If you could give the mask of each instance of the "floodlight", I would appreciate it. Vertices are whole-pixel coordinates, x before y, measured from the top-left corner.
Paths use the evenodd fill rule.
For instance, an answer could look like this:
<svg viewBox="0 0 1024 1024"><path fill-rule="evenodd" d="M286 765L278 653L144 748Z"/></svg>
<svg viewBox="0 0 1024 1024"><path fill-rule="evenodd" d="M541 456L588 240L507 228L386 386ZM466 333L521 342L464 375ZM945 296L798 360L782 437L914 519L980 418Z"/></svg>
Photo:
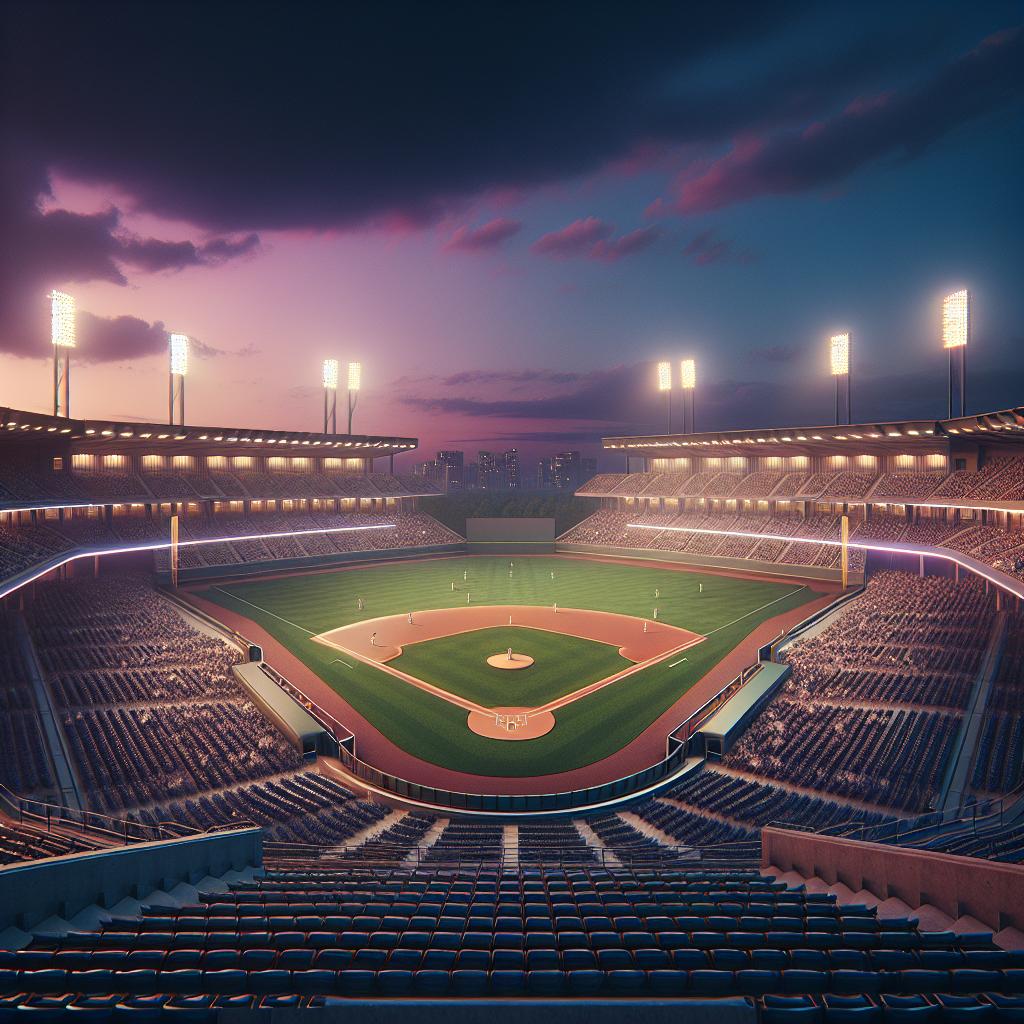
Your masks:
<svg viewBox="0 0 1024 1024"><path fill-rule="evenodd" d="M672 386L671 362L664 361L657 364L657 382L659 391L670 391Z"/></svg>
<svg viewBox="0 0 1024 1024"><path fill-rule="evenodd" d="M187 374L188 366L189 339L187 335L174 333L170 335L170 372L174 375L184 376Z"/></svg>
<svg viewBox="0 0 1024 1024"><path fill-rule="evenodd" d="M830 361L831 373L834 377L849 374L850 337L849 333L835 334L830 339Z"/></svg>
<svg viewBox="0 0 1024 1024"><path fill-rule="evenodd" d="M949 349L964 347L968 344L970 325L970 299L969 292L964 288L947 295L943 300L942 307L942 338L944 348Z"/></svg>
<svg viewBox="0 0 1024 1024"><path fill-rule="evenodd" d="M357 362L350 362L348 365L348 391L359 391L361 386L361 363Z"/></svg>
<svg viewBox="0 0 1024 1024"><path fill-rule="evenodd" d="M76 347L75 300L70 294L54 290L50 293L51 305L51 341L54 346L65 348Z"/></svg>
<svg viewBox="0 0 1024 1024"><path fill-rule="evenodd" d="M681 384L682 388L688 390L694 389L696 385L696 368L694 359L690 358L682 360L680 364Z"/></svg>
<svg viewBox="0 0 1024 1024"><path fill-rule="evenodd" d="M339 375L339 363L337 359L332 358L323 360L322 371L323 388L330 390L337 390Z"/></svg>

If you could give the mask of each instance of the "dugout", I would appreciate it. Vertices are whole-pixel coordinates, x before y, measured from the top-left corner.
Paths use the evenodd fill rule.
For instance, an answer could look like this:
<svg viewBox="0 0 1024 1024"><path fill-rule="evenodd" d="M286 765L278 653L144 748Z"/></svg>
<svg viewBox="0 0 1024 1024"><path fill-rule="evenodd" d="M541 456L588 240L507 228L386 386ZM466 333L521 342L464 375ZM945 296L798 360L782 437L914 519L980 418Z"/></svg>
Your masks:
<svg viewBox="0 0 1024 1024"><path fill-rule="evenodd" d="M234 666L234 673L252 701L298 749L305 756L314 756L318 753L336 754L337 744L323 726L274 682L262 669L259 663L251 662Z"/></svg>
<svg viewBox="0 0 1024 1024"><path fill-rule="evenodd" d="M699 731L703 736L706 755L710 758L720 758L728 752L753 720L773 697L791 673L790 665L762 661L758 671L730 700L703 725Z"/></svg>

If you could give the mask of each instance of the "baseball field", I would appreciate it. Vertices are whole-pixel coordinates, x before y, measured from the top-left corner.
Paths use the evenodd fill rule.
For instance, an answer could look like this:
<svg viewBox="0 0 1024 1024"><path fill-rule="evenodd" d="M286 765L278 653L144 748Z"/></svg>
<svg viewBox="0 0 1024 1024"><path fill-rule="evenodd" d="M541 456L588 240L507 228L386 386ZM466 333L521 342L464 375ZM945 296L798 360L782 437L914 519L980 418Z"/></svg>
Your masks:
<svg viewBox="0 0 1024 1024"><path fill-rule="evenodd" d="M633 740L763 621L822 596L805 585L561 557L459 557L379 565L198 587L195 594L255 622L290 651L383 734L413 756L453 770L492 776L536 776L572 770L605 758ZM505 734L504 722L495 735L482 735L467 725L467 714L491 718L495 710L516 709L520 728L547 718L546 732ZM486 660L511 648L534 662L520 671L501 671Z"/></svg>

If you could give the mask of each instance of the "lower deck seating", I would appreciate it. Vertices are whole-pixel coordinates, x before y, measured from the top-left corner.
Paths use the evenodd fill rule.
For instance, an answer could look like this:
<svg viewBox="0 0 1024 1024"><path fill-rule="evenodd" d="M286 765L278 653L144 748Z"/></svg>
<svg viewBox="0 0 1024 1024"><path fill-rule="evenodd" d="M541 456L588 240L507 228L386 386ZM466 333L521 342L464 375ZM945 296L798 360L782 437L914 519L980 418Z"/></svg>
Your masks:
<svg viewBox="0 0 1024 1024"><path fill-rule="evenodd" d="M989 936L922 932L913 919L880 919L865 906L840 906L832 896L795 890L749 871L724 872L593 868L490 871L479 865L470 870L394 869L274 872L182 907L154 906L95 931L37 940L18 952L0 952L0 1014L27 1018L31 1009L91 1008L126 1016L191 1011L188 1020L205 1019L221 1008L321 1005L342 997L450 996L620 997L745 995L758 1001L764 1020L820 1021L822 1007L867 1009L844 1019L887 1020L995 1020L999 1007L1021 1012L1024 989L1024 954L997 950ZM943 1017L945 1006L971 1010L966 1016ZM923 1007L923 1013L900 1016L889 1010ZM804 1011L773 1018L785 1009Z"/></svg>

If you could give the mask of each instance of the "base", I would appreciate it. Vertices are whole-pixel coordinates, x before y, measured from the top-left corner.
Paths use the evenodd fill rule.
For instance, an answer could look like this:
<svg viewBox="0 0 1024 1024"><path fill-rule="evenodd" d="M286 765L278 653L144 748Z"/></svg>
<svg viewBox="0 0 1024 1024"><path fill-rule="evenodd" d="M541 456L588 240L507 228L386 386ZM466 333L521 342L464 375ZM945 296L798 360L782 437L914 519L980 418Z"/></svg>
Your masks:
<svg viewBox="0 0 1024 1024"><path fill-rule="evenodd" d="M534 663L534 659L527 655L519 653L513 652L510 658L507 652L493 655L487 658L487 664L492 667L504 670L516 670L526 668L530 666Z"/></svg>
<svg viewBox="0 0 1024 1024"><path fill-rule="evenodd" d="M554 715L550 712L542 712L536 713L527 708L497 708L486 711L474 711L469 713L467 724L470 731L487 738L498 740L530 740L545 735L553 729L555 722Z"/></svg>

